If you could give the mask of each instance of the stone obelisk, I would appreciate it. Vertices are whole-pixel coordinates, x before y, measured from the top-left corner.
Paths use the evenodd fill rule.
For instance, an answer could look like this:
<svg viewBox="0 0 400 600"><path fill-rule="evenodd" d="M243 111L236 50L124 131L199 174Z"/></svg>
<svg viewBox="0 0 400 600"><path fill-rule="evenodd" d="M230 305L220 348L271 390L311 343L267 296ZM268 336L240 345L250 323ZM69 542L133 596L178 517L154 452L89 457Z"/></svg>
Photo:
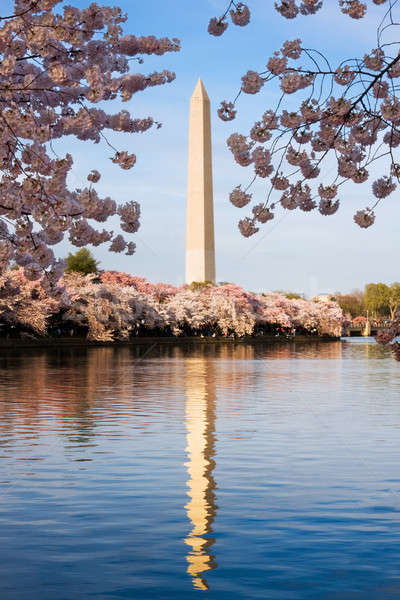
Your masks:
<svg viewBox="0 0 400 600"><path fill-rule="evenodd" d="M201 79L199 79L192 95L190 103L189 132L188 185L187 198L186 263L186 283L210 281L215 283L215 258L214 235L213 200L211 136L210 113L210 101Z"/></svg>

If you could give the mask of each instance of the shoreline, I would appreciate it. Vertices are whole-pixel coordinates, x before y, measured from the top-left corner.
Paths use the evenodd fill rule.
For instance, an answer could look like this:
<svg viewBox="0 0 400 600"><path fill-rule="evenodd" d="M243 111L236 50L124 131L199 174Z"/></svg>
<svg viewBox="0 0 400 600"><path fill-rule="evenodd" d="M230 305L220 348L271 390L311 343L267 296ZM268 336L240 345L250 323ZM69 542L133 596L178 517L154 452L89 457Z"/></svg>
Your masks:
<svg viewBox="0 0 400 600"><path fill-rule="evenodd" d="M48 338L26 339L0 339L0 351L3 350L21 348L40 348L103 347L112 347L162 344L168 345L181 344L209 345L225 343L233 344L254 343L286 343L307 342L307 343L340 341L341 337L321 336L306 336L302 335L294 336L276 335L246 336L240 338L222 337L205 337L203 338L195 336L187 337L139 337L130 340L102 341L94 341L83 338Z"/></svg>

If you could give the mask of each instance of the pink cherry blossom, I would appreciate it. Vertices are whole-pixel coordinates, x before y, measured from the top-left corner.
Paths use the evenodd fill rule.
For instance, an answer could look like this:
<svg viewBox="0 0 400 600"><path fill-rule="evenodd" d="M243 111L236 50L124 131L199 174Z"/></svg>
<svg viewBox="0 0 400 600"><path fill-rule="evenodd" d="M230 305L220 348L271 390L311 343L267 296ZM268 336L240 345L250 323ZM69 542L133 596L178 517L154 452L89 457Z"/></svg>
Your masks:
<svg viewBox="0 0 400 600"><path fill-rule="evenodd" d="M376 81L373 86L372 91L374 97L379 98L386 98L388 94L389 86L388 82L384 81Z"/></svg>
<svg viewBox="0 0 400 600"><path fill-rule="evenodd" d="M239 208L241 208L249 203L251 199L252 195L247 193L242 190L241 191L241 186L237 186L230 194L229 199L230 197L230 202L235 206Z"/></svg>
<svg viewBox="0 0 400 600"><path fill-rule="evenodd" d="M302 121L302 116L295 112L289 112L285 110L283 110L280 118L281 125L288 128L297 130L296 129L301 125Z"/></svg>
<svg viewBox="0 0 400 600"><path fill-rule="evenodd" d="M249 23L250 19L250 11L247 5L243 3L237 3L234 10L231 9L230 12L231 19L234 24L238 26L245 26Z"/></svg>
<svg viewBox="0 0 400 600"><path fill-rule="evenodd" d="M389 177L385 176L373 182L372 188L374 195L378 198L384 198L390 194L395 190L396 186L395 182Z"/></svg>
<svg viewBox="0 0 400 600"><path fill-rule="evenodd" d="M400 77L400 66L398 62L391 66L387 72L387 75L389 79L395 79Z"/></svg>
<svg viewBox="0 0 400 600"><path fill-rule="evenodd" d="M110 248L109 246L110 251L117 252L121 252L125 249L127 244L122 236L123 235L117 235L112 241Z"/></svg>
<svg viewBox="0 0 400 600"><path fill-rule="evenodd" d="M351 177L351 178L355 183L359 184L363 183L368 179L369 175L369 173L365 167L361 167L357 169L356 169Z"/></svg>
<svg viewBox="0 0 400 600"><path fill-rule="evenodd" d="M366 4L358 0L339 0L339 4L343 13L346 14L355 19L359 19L365 16L367 8Z"/></svg>
<svg viewBox="0 0 400 600"><path fill-rule="evenodd" d="M314 99L309 102L305 101L301 104L300 110L303 117L306 123L310 123L318 122L321 117L321 110L316 100Z"/></svg>
<svg viewBox="0 0 400 600"><path fill-rule="evenodd" d="M121 228L125 231L129 233L135 233L139 227L140 207L138 203L134 201L131 201L119 206L117 210L118 213L121 218Z"/></svg>
<svg viewBox="0 0 400 600"><path fill-rule="evenodd" d="M375 71L379 71L382 69L384 62L384 51L380 48L374 48L369 55L364 55L364 65L369 69Z"/></svg>
<svg viewBox="0 0 400 600"><path fill-rule="evenodd" d="M281 174L276 174L271 180L271 182L274 188L278 190L284 190L288 188L289 186L289 179Z"/></svg>
<svg viewBox="0 0 400 600"><path fill-rule="evenodd" d="M337 194L337 185L323 186L321 183L318 188L318 192L319 196L323 199L333 199Z"/></svg>
<svg viewBox="0 0 400 600"><path fill-rule="evenodd" d="M251 139L257 142L265 142L272 138L272 134L270 130L264 123L265 122L257 121L254 125L250 131L250 135Z"/></svg>
<svg viewBox="0 0 400 600"><path fill-rule="evenodd" d="M235 133L227 139L227 144L231 151L236 161L242 166L248 166L252 161L250 151L254 143L255 142L248 143L245 136Z"/></svg>
<svg viewBox="0 0 400 600"><path fill-rule="evenodd" d="M291 165L296 166L300 166L303 162L307 161L307 155L305 151L299 151L295 150L292 146L289 146L286 153L286 159Z"/></svg>
<svg viewBox="0 0 400 600"><path fill-rule="evenodd" d="M129 169L135 164L136 160L136 156L133 154L129 155L126 151L121 152L117 151L112 159L111 159L113 163L118 164L124 169Z"/></svg>
<svg viewBox="0 0 400 600"><path fill-rule="evenodd" d="M387 98L382 102L380 106L381 112L384 118L390 121L394 122L400 119L400 100L395 97L393 98Z"/></svg>
<svg viewBox="0 0 400 600"><path fill-rule="evenodd" d="M234 104L231 102L222 101L221 104L220 108L218 110L218 115L222 120L226 121L230 121L234 119L237 111L234 108Z"/></svg>
<svg viewBox="0 0 400 600"><path fill-rule="evenodd" d="M287 60L286 56L279 56L279 53L275 53L277 54L275 55L268 60L267 64L267 68L271 73L275 75L279 75L285 71L287 67Z"/></svg>
<svg viewBox="0 0 400 600"><path fill-rule="evenodd" d="M248 94L255 94L259 92L261 88L264 84L263 78L256 72L252 71L248 71L242 78L242 91Z"/></svg>
<svg viewBox="0 0 400 600"><path fill-rule="evenodd" d="M302 129L298 129L293 132L293 137L297 143L302 144L306 144L312 140L313 132L309 129L306 128Z"/></svg>
<svg viewBox="0 0 400 600"><path fill-rule="evenodd" d="M298 208L299 204L297 197L293 192L291 189L290 191L286 191L282 194L280 199L280 203L282 207L288 210L293 210L297 208Z"/></svg>
<svg viewBox="0 0 400 600"><path fill-rule="evenodd" d="M302 15L306 15L315 14L321 8L323 3L322 0L303 0L300 4L300 12Z"/></svg>
<svg viewBox="0 0 400 600"><path fill-rule="evenodd" d="M354 221L362 228L367 228L371 226L374 222L375 220L375 216L374 212L369 209L365 209L367 210L363 210L357 211L357 212L354 217Z"/></svg>
<svg viewBox="0 0 400 600"><path fill-rule="evenodd" d="M274 215L268 207L265 207L262 203L253 207L252 210L255 220L261 223L265 223L274 218Z"/></svg>
<svg viewBox="0 0 400 600"><path fill-rule="evenodd" d="M294 70L285 73L281 78L280 84L282 91L286 94L291 94L297 92L302 86L302 76Z"/></svg>
<svg viewBox="0 0 400 600"><path fill-rule="evenodd" d="M292 41L286 41L283 46L281 50L283 56L288 57L286 58L296 59L300 58L302 51L301 43L302 44L300 39L296 39Z"/></svg>
<svg viewBox="0 0 400 600"><path fill-rule="evenodd" d="M384 142L390 146L392 148L397 148L400 144L400 131L397 131L399 130L393 128L393 129L385 134L383 138Z"/></svg>
<svg viewBox="0 0 400 600"><path fill-rule="evenodd" d="M254 220L247 217L239 221L238 226L241 233L244 237L249 237L255 234L260 229L254 225Z"/></svg>
<svg viewBox="0 0 400 600"><path fill-rule="evenodd" d="M100 180L101 176L99 172L95 169L91 171L87 177L88 181L90 181L94 183L96 183Z"/></svg>
<svg viewBox="0 0 400 600"><path fill-rule="evenodd" d="M319 203L319 211L322 215L326 215L325 216L334 214L338 210L339 206L339 199L334 202L330 199L325 198L321 198L320 202Z"/></svg>
<svg viewBox="0 0 400 600"><path fill-rule="evenodd" d="M278 118L275 112L271 110L268 110L263 114L262 119L263 125L268 129L272 130L278 128Z"/></svg>
<svg viewBox="0 0 400 600"><path fill-rule="evenodd" d="M214 36L221 36L227 28L228 24L224 19L212 18L211 19L208 26L208 33L209 33Z"/></svg>
<svg viewBox="0 0 400 600"><path fill-rule="evenodd" d="M73 164L72 155L56 156L53 151L53 142L70 135L82 141L108 142L107 131L144 132L155 124L151 117L132 118L126 109L111 115L104 111L111 100L127 101L137 92L173 81L174 73L164 70L147 74L131 72L129 57L135 57L143 63L142 55L157 55L180 51L180 40L147 36L122 35L122 26L127 18L118 7L100 6L93 1L87 9L61 5L60 0L14 0L14 13L0 19L0 83L2 90L0 108L5 127L1 128L0 159L2 164L0 214L0 277L12 259L24 268L28 280L40 280L42 287L52 289L62 274L63 266L49 247L67 238L79 248L87 244L97 245L111 241L112 249L124 249L129 253L134 252L134 244L104 229L96 229L96 222L105 222L110 217L120 214L123 229L129 233L135 232L139 226L139 209L134 206L118 209L116 202L110 198L100 198L93 187L73 190L67 184ZM113 162L126 170L134 166L137 157L125 150L114 149ZM100 173L93 168L87 178L92 185L99 181ZM59 296L63 292L52 290Z"/></svg>
<svg viewBox="0 0 400 600"><path fill-rule="evenodd" d="M355 79L356 75L350 68L347 64L343 67L339 67L336 71L334 77L334 79L338 84L343 86L347 86Z"/></svg>
<svg viewBox="0 0 400 600"><path fill-rule="evenodd" d="M320 169L310 161L305 161L301 163L300 167L302 174L305 179L314 179L318 177L320 173Z"/></svg>
<svg viewBox="0 0 400 600"><path fill-rule="evenodd" d="M296 0L280 0L280 2L275 2L275 7L277 11L281 13L285 18L292 19L296 17L299 13L299 9L295 1Z"/></svg>
<svg viewBox="0 0 400 600"><path fill-rule="evenodd" d="M392 163L391 168L391 175L397 178L398 182L400 179L400 164L398 163Z"/></svg>

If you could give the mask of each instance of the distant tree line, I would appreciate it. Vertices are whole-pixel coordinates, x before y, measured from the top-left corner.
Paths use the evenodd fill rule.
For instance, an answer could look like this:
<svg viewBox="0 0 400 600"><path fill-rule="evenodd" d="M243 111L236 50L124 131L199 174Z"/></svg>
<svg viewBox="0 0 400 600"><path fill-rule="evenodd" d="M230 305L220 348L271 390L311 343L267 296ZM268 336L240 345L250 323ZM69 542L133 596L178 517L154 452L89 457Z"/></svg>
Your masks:
<svg viewBox="0 0 400 600"><path fill-rule="evenodd" d="M395 282L389 285L381 282L377 283L370 283L365 285L364 291L357 289L348 294L335 293L334 298L342 309L345 314L350 314L352 318L362 315L377 319L386 317L391 320L393 320L397 311L400 309L400 282Z"/></svg>

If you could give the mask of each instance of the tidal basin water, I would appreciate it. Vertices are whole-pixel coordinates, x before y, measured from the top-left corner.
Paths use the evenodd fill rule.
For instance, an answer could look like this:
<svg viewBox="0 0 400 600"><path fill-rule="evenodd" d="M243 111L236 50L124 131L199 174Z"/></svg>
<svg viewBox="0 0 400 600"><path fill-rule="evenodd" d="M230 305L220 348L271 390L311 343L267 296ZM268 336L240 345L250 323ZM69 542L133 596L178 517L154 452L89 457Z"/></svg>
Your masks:
<svg viewBox="0 0 400 600"><path fill-rule="evenodd" d="M0 353L0 599L5 600L137 599L252 598L296 600L333 599L399 599L400 595L400 365L371 339L354 338L340 342L265 345L227 344L199 346L160 346L14 350Z"/></svg>

